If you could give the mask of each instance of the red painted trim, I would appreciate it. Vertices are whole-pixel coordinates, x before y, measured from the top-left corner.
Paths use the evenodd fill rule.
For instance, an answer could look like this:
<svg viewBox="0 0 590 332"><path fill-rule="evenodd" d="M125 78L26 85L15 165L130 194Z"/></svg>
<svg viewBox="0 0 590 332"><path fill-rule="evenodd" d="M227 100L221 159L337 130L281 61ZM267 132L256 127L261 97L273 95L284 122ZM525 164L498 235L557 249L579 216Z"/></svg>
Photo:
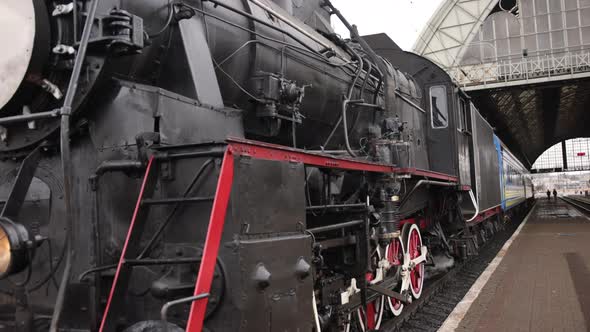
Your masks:
<svg viewBox="0 0 590 332"><path fill-rule="evenodd" d="M144 194L145 189L154 160L154 156L151 156L149 160L146 168L145 173L140 190L131 221L129 226L126 238L120 257L109 295L103 315L99 331L103 332L113 297L124 260L130 238L133 231L138 213L141 206L141 202Z"/></svg>
<svg viewBox="0 0 590 332"><path fill-rule="evenodd" d="M206 240L204 246L203 257L201 262L194 292L194 295L210 293L211 284L212 282L220 244L223 231L226 213L230 197L234 173L234 156L229 148L225 153L222 164L215 197L208 227ZM201 332L205 316L208 298L203 298L192 303L186 332Z"/></svg>
<svg viewBox="0 0 590 332"><path fill-rule="evenodd" d="M460 185L459 188L460 191L468 191L472 189L470 185Z"/></svg>
<svg viewBox="0 0 590 332"><path fill-rule="evenodd" d="M497 206L492 208L491 208L482 212L472 221L467 224L474 225L479 223L491 217L501 213L501 206ZM400 228L405 224L414 224L418 225L422 229L426 229L429 225L429 220L423 217L410 217L412 218L405 219L400 221Z"/></svg>
<svg viewBox="0 0 590 332"><path fill-rule="evenodd" d="M393 169L392 173L403 174L407 174L415 176L424 177L451 182L458 182L458 177L438 172L425 170L414 168L400 168L390 167Z"/></svg>
<svg viewBox="0 0 590 332"><path fill-rule="evenodd" d="M416 224L421 229L426 229L429 225L430 224L429 220L423 217L414 217L406 219L400 221L400 229L406 224Z"/></svg>
<svg viewBox="0 0 590 332"><path fill-rule="evenodd" d="M363 171L381 173L393 173L403 175L410 175L452 182L458 182L458 177L441 173L413 168L399 168L389 165L381 164L355 159L330 156L325 154L313 152L267 143L236 138L228 138L228 143L232 152L236 155L248 156L252 158L278 161L299 162L312 166L358 171Z"/></svg>
<svg viewBox="0 0 590 332"><path fill-rule="evenodd" d="M472 221L468 223L471 225L476 224L481 222L487 219L500 213L501 213L501 206L496 206L482 212Z"/></svg>

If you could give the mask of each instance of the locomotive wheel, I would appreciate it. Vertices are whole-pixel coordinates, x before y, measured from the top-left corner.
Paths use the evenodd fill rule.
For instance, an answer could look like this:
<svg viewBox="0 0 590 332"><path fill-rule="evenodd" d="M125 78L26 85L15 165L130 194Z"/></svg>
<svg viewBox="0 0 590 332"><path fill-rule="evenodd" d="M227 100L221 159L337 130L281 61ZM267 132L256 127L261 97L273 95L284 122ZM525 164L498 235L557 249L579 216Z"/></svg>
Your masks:
<svg viewBox="0 0 590 332"><path fill-rule="evenodd" d="M351 314L348 315L349 323L345 327L343 331L346 332L363 332L367 331L378 330L380 327L383 315L385 304L385 296L382 296L372 302L367 304L367 310L361 307ZM373 280L373 275L369 273L367 276L367 281Z"/></svg>
<svg viewBox="0 0 590 332"><path fill-rule="evenodd" d="M403 228L403 235L402 240L406 245L406 258L409 258L411 264L409 265L410 283L409 287L414 298L418 299L421 295L423 288L425 266L424 268L425 259L419 260L422 253L422 240L419 228L416 224L405 224Z"/></svg>
<svg viewBox="0 0 590 332"><path fill-rule="evenodd" d="M380 328L381 323L385 305L385 296L382 296L367 304L367 308L362 308L357 309L356 314L356 318L358 330L363 332L368 331L376 330ZM373 274L367 272L366 279L369 282L374 279Z"/></svg>
<svg viewBox="0 0 590 332"><path fill-rule="evenodd" d="M390 244L385 249L387 259L393 268L400 269L405 255L405 248L402 241L401 236L392 240ZM387 303L390 310L394 316L399 316L403 309L403 303L395 298L388 298ZM401 290L401 282L399 288L397 291L400 292Z"/></svg>
<svg viewBox="0 0 590 332"><path fill-rule="evenodd" d="M382 296L367 304L367 308L360 307L349 316L349 322L345 327L344 331L349 332L353 331L360 332L370 331L379 329L382 321L385 304L385 296ZM378 261L380 260L382 256L378 247L373 257ZM375 277L373 273L367 273L365 276L367 282L372 281Z"/></svg>

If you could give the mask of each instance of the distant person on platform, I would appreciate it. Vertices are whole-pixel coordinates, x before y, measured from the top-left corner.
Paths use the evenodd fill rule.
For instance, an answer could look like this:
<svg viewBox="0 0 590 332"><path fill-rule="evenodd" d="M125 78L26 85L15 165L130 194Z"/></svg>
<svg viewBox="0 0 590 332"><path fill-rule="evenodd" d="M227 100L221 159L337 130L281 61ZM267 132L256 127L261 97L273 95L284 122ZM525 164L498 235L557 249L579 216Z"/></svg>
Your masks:
<svg viewBox="0 0 590 332"><path fill-rule="evenodd" d="M553 191L553 193L554 199L557 200L557 192L555 188Z"/></svg>
<svg viewBox="0 0 590 332"><path fill-rule="evenodd" d="M549 201L551 197L551 191L548 189L546 193L548 198Z"/></svg>

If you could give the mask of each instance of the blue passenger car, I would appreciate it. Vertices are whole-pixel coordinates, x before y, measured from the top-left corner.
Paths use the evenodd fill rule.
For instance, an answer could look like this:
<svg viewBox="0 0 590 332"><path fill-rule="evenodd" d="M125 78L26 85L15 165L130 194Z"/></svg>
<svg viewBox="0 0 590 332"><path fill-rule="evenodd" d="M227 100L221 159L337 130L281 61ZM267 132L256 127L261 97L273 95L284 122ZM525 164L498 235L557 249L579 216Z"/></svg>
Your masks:
<svg viewBox="0 0 590 332"><path fill-rule="evenodd" d="M502 210L507 211L525 202L528 198L532 198L534 194L534 190L531 177L529 172L526 168L510 151L500 140L497 136L494 135L494 141L498 155L500 180L500 188L502 200Z"/></svg>

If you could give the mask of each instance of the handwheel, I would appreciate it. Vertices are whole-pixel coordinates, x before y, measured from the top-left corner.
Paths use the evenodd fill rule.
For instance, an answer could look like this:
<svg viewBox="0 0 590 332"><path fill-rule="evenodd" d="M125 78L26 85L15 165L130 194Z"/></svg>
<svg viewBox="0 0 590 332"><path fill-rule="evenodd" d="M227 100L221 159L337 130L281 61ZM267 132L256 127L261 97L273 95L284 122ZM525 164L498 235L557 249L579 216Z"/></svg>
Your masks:
<svg viewBox="0 0 590 332"><path fill-rule="evenodd" d="M392 239L390 244L386 246L386 256L392 268L400 269L405 255L405 249L401 237ZM399 316L403 309L403 303L395 298L387 298L387 302L390 310L394 316ZM397 290L399 293L401 290L401 282Z"/></svg>
<svg viewBox="0 0 590 332"><path fill-rule="evenodd" d="M415 261L422 256L422 240L419 228L414 224L405 224L403 228L402 242L406 244L406 253L408 254L410 261ZM421 295L423 288L425 266L424 268L425 259L416 264L411 264L409 269L410 279L410 290L414 298L418 299Z"/></svg>

